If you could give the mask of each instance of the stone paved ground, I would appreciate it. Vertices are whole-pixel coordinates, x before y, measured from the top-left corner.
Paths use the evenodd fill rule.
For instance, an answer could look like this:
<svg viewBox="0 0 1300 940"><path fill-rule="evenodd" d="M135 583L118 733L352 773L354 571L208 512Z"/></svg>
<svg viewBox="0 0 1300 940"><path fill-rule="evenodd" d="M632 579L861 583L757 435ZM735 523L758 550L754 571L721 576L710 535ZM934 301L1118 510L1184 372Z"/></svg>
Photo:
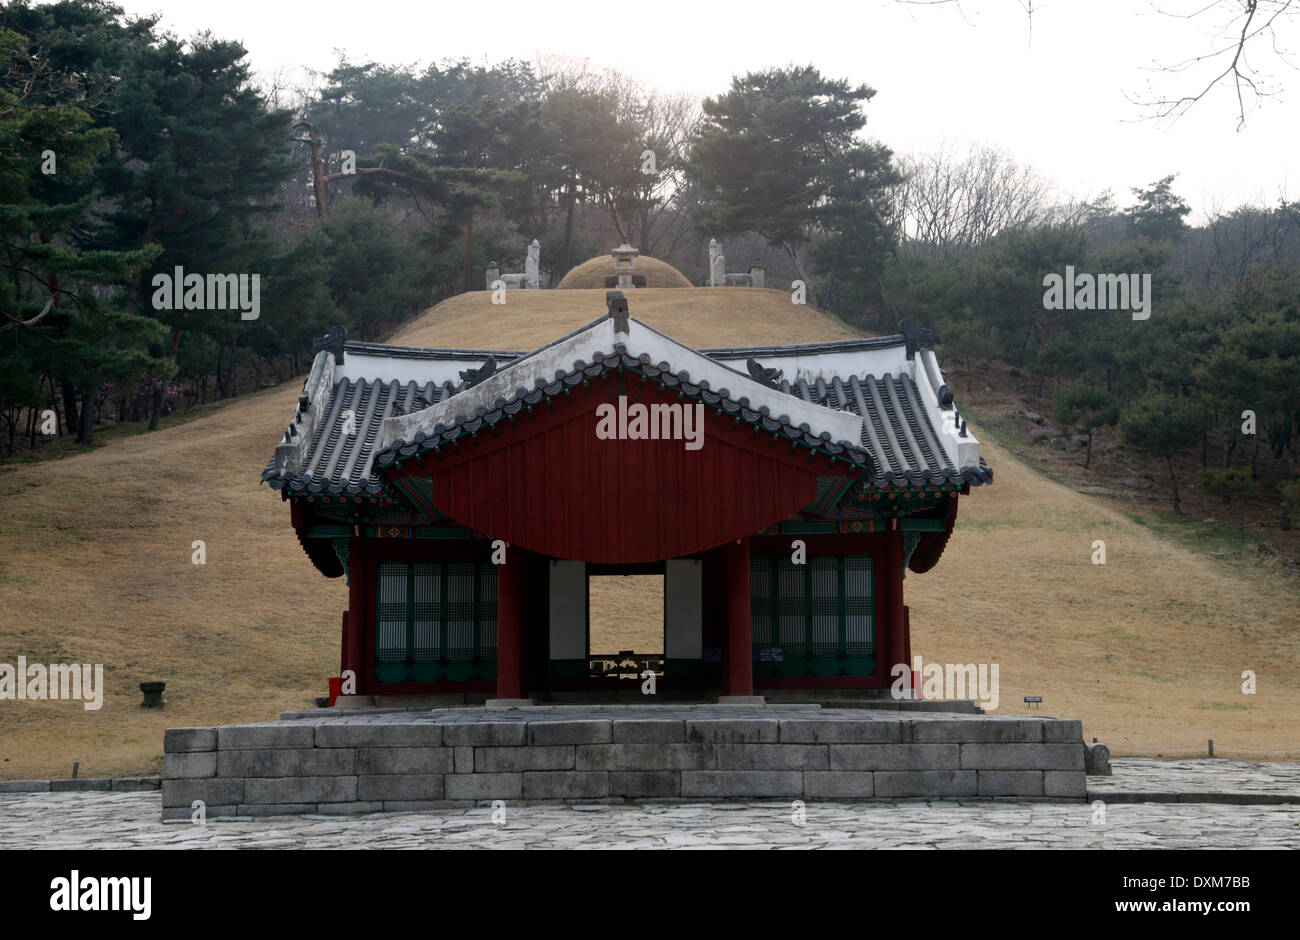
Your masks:
<svg viewBox="0 0 1300 940"><path fill-rule="evenodd" d="M593 806L509 805L502 825L494 824L490 807L448 809L433 813L338 817L306 816L214 821L205 826L160 823L158 793L28 793L0 795L0 849L32 848L778 848L1300 848L1300 805L1230 806L1207 804L1117 804L1106 807L1104 822L1088 804L952 801L881 803L808 803L803 825L794 823L791 802L764 801L706 804L597 805Z"/></svg>
<svg viewBox="0 0 1300 940"><path fill-rule="evenodd" d="M1279 794L1292 794L1300 801L1300 763L1258 763L1240 760L1218 759L1161 760L1146 758L1118 758L1112 760L1113 776L1091 776L1087 778L1090 797L1105 799L1109 792Z"/></svg>
<svg viewBox="0 0 1300 940"><path fill-rule="evenodd" d="M1300 802L1281 805L1106 803L1103 820L1091 804L972 801L901 801L897 803L807 803L803 825L795 824L790 801L573 806L508 804L503 825L493 823L491 807L460 807L419 814L378 814L350 817L301 816L242 820L214 820L206 826L160 823L158 791L134 793L81 792L0 794L0 848L463 848L729 848L1300 848ZM1219 760L1165 761L1127 758L1113 760L1114 776L1087 778L1091 798L1106 801L1107 792L1215 792L1300 794L1300 765Z"/></svg>

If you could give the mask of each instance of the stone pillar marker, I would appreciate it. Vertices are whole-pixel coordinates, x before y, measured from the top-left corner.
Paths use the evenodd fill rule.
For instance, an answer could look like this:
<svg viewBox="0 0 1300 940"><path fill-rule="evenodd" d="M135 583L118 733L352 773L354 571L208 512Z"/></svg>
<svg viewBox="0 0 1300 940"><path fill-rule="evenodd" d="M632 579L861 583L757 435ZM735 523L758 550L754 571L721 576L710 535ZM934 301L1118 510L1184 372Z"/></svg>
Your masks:
<svg viewBox="0 0 1300 940"><path fill-rule="evenodd" d="M719 287L726 286L726 265L725 256L719 248L715 251L716 244L711 241L710 282L710 286Z"/></svg>
<svg viewBox="0 0 1300 940"><path fill-rule="evenodd" d="M765 266L755 261L750 267L749 272L751 279L751 286L755 288L765 288Z"/></svg>
<svg viewBox="0 0 1300 940"><path fill-rule="evenodd" d="M529 245L525 266L525 279L526 289L535 290L540 288L540 242L535 237Z"/></svg>
<svg viewBox="0 0 1300 940"><path fill-rule="evenodd" d="M493 290L493 286L494 282L500 279L500 269L497 261L489 261L486 271L486 289L489 291Z"/></svg>
<svg viewBox="0 0 1300 940"><path fill-rule="evenodd" d="M625 243L611 251L614 261L614 271L617 278L617 290L629 290L634 287L633 278L635 267L636 259L639 254L639 250Z"/></svg>

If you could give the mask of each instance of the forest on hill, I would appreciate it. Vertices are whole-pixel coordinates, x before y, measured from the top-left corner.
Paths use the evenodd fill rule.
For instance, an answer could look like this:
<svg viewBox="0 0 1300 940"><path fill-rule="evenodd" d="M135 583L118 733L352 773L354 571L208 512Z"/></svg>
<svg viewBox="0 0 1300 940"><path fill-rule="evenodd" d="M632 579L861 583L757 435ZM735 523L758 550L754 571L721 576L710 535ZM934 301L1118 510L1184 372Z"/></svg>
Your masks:
<svg viewBox="0 0 1300 940"><path fill-rule="evenodd" d="M697 100L566 59L413 65L347 61L303 85L256 77L241 45L206 33L183 40L99 0L69 0L37 6L23 0L0 8L0 451L24 459L64 435L91 446L98 428L133 423L155 429L163 416L279 383L306 370L312 339L343 323L354 337L377 340L433 303L481 288L490 261L517 272L533 239L540 243L543 284L625 240L704 285L709 238L717 238L736 270L756 260L767 266L769 287L803 282L809 302L865 332L890 333L906 315L938 330L944 359L970 375L992 362L1029 377L1048 419L1030 433L1079 435L1089 442L1110 427L1127 446L1166 467L1175 512L1190 455L1199 490L1272 507L1284 529L1300 521L1300 479L1295 448L1300 416L1300 205L1284 199L1217 210L1193 226L1175 175L1133 183L1129 193L1062 194L1036 171L995 146L904 155L865 134L873 89L793 64L736 76L713 96Z"/></svg>

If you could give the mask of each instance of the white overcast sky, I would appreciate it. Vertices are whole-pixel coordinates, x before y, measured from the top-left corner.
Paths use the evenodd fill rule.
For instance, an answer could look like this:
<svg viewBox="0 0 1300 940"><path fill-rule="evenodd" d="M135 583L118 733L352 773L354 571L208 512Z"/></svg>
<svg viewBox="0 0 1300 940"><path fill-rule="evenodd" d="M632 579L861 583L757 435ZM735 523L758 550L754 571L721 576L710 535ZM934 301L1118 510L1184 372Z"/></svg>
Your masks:
<svg viewBox="0 0 1300 940"><path fill-rule="evenodd" d="M878 94L867 106L867 134L903 154L974 142L1000 146L1053 181L1063 195L1089 196L1109 187L1121 206L1130 202L1129 189L1177 171L1176 190L1195 208L1194 221L1211 209L1257 199L1300 198L1300 54L1283 61L1261 48L1254 56L1257 66L1284 90L1252 111L1239 132L1231 90L1221 87L1175 123L1143 121L1141 108L1125 97L1148 94L1148 82L1167 95L1200 91L1203 73L1172 75L1151 70L1216 48L1225 16L1175 19L1156 10L1185 13L1205 7L1211 0L1033 0L1032 29L1020 0L965 0L959 8L911 6L887 0L719 3L670 0L431 2L335 0L229 0L208 4L185 0L116 0L131 14L161 13L163 27L186 38L203 29L243 43L256 74L303 67L328 71L343 50L351 61L414 64L465 56L478 63L555 54L588 58L594 66L614 66L660 88L706 96L725 91L732 75L770 66L813 63L826 75L872 85ZM1292 21L1279 29L1279 47L1300 53L1300 22Z"/></svg>

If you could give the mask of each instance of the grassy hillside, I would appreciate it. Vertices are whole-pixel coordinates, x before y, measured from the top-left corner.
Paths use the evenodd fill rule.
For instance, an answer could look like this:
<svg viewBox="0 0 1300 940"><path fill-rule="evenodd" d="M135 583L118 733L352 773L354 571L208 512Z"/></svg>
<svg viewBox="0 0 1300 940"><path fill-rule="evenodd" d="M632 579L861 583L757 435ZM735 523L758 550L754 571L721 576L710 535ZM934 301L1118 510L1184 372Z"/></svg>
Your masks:
<svg viewBox="0 0 1300 940"><path fill-rule="evenodd" d="M788 292L765 289L721 288L646 288L628 293L630 315L695 348L825 341L861 335L836 318L807 307L793 306ZM531 350L602 315L606 309L604 288L558 291L524 291L508 293L506 305L493 306L486 292L469 292L449 299L399 333L391 342L448 347L483 347Z"/></svg>
<svg viewBox="0 0 1300 940"><path fill-rule="evenodd" d="M86 712L78 702L0 702L0 779L67 774L78 760L82 777L156 769L165 727L270 719L284 708L308 706L338 667L340 613L347 603L344 582L320 577L298 546L279 498L258 477L293 410L300 385L295 381L158 432L125 438L79 456L0 468L0 661L105 663L104 708ZM1300 752L1300 606L1290 589L1166 542L1102 503L1042 477L990 443L984 449L997 481L964 499L956 533L936 570L906 580L916 652L930 661L1000 663L1003 713L1020 711L1026 693L1044 696L1044 713L1084 718L1086 734L1107 741L1118 753L1173 753L1216 740L1216 752L1263 756L1233 746ZM815 341L855 335L839 321L791 304L783 291L696 288L635 291L629 297L632 315L694 346ZM492 306L483 292L453 297L397 334L393 343L531 349L603 313L603 290L511 293L507 305ZM141 711L139 681L166 680L166 710ZM1249 667L1259 675L1259 695L1240 695L1240 673ZM1091 542L1106 540L1108 565L1091 565ZM207 565L191 564L192 541L205 541Z"/></svg>

